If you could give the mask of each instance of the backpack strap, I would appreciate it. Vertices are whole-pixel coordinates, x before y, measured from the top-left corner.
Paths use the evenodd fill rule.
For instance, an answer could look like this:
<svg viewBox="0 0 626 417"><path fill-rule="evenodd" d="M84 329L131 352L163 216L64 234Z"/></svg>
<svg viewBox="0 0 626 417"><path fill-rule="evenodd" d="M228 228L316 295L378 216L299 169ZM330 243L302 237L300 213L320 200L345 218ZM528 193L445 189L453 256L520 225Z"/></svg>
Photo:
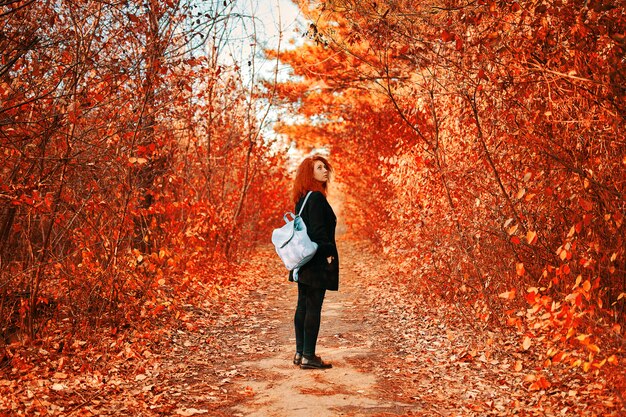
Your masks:
<svg viewBox="0 0 626 417"><path fill-rule="evenodd" d="M302 205L298 213L298 216L300 216L307 201L309 197L312 193L312 191L309 191L306 196Z"/></svg>

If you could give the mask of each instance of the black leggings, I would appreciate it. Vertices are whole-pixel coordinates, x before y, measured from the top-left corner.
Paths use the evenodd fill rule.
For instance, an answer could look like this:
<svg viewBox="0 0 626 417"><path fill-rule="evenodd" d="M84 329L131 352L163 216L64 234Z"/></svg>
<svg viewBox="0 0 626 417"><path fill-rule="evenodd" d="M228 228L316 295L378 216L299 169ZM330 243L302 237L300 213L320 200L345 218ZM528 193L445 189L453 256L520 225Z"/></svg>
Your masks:
<svg viewBox="0 0 626 417"><path fill-rule="evenodd" d="M294 320L296 340L296 351L303 354L304 356L311 357L315 355L316 344L320 326L321 312L323 302L326 290L309 286L304 284L298 283L298 300Z"/></svg>

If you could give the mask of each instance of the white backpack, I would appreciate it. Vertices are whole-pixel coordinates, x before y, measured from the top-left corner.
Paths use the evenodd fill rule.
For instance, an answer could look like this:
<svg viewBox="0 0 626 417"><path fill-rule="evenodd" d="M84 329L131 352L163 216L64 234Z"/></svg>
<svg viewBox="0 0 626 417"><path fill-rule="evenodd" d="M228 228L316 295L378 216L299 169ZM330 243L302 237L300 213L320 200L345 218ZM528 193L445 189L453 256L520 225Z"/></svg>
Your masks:
<svg viewBox="0 0 626 417"><path fill-rule="evenodd" d="M306 196L297 216L291 212L287 212L283 217L286 224L279 228L273 230L272 235L272 242L274 245L277 253L285 265L287 269L291 271L302 266L312 259L316 252L318 247L317 243L311 241L307 233L306 225L300 216L305 205L312 191L309 191Z"/></svg>

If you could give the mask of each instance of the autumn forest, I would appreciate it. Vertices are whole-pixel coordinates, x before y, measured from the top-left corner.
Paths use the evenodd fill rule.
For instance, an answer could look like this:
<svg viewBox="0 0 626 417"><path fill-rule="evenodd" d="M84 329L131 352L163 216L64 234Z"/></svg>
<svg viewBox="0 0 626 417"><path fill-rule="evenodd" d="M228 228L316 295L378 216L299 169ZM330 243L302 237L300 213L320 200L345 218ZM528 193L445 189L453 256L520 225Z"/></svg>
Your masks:
<svg viewBox="0 0 626 417"><path fill-rule="evenodd" d="M395 352L404 396L421 380L413 362L437 363L416 353L433 333L392 342L388 336L430 329L424 318L441 314L442 339L470 369L479 362L506 375L491 380L519 378L520 398L501 403L494 398L442 405L441 415L617 415L625 411L626 357L626 6L621 0L416 1L402 0L296 0L302 26L281 33L279 42L269 47L253 37L245 40L251 56L240 61L229 52L242 22L254 26L256 17L238 12L239 1L147 0L0 0L0 415L115 415L112 397L136 400L122 415L258 415L231 408L258 395L234 350L249 337L268 349L250 349L259 358L276 348L261 337L291 323L291 310L275 317L259 315L283 308L278 293L290 287L268 240L292 206L289 194L295 164L309 153L324 153L334 168L330 202L339 208L345 285L357 276L371 286L373 305L354 304L367 318L374 314L389 334L372 335L372 350ZM184 337L181 348L207 360L205 388L212 395L191 401L146 384L135 393L130 387L144 382L156 362L174 376L173 346ZM388 410L317 415L436 415L421 401L387 404ZM386 373L355 359L349 364L378 377ZM306 395L325 396L323 384ZM398 319L412 310L416 318Z"/></svg>

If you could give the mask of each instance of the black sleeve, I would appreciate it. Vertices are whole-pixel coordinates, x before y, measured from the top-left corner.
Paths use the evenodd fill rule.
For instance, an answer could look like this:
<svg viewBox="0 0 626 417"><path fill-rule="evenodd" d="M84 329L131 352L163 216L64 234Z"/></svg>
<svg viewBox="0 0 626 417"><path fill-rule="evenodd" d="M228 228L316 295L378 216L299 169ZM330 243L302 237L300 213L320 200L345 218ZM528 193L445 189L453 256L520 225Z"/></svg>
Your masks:
<svg viewBox="0 0 626 417"><path fill-rule="evenodd" d="M328 234L329 226L327 216L326 200L321 192L313 192L310 197L306 208L308 220L307 227L307 232L312 241L317 243L322 253L329 253L328 249L333 246L329 232Z"/></svg>

